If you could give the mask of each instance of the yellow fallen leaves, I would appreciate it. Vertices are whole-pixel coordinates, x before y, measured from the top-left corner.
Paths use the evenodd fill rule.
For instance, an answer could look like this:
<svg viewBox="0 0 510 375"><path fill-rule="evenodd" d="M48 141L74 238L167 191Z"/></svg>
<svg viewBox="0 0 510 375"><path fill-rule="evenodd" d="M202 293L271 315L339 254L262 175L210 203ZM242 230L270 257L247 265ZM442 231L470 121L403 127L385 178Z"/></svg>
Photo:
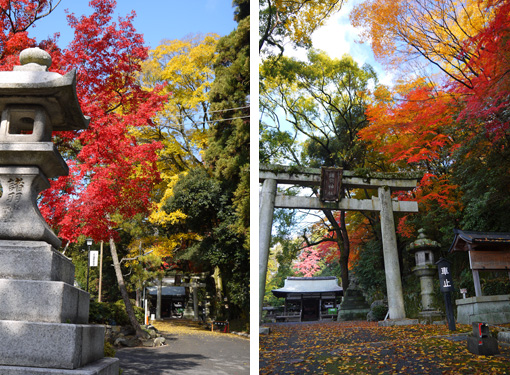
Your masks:
<svg viewBox="0 0 510 375"><path fill-rule="evenodd" d="M334 374L495 374L510 374L510 348L500 347L501 354L496 356L477 356L467 351L467 336L471 331L471 326L458 326L458 330L452 334L446 326L419 325L394 327L379 327L375 324L369 324L365 322L349 323L326 322L325 323L274 324L271 328L273 332L269 335L260 337L260 374L285 373L289 371L296 374L311 373ZM291 358L307 358L298 364L292 363Z"/></svg>
<svg viewBox="0 0 510 375"><path fill-rule="evenodd" d="M159 331L164 332L169 334L186 335L225 335L225 333L215 331L214 333L204 325L200 323L187 320L171 320L169 321L157 321L153 322L153 326Z"/></svg>

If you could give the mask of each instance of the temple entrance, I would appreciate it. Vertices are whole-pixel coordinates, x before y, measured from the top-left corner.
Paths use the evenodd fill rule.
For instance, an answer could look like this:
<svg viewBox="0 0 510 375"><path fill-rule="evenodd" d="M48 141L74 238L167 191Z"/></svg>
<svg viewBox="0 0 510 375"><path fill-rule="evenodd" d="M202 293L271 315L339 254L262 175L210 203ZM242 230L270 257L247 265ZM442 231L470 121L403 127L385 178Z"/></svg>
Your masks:
<svg viewBox="0 0 510 375"><path fill-rule="evenodd" d="M315 321L327 319L331 319L335 312L331 311L340 301L340 298L343 294L343 290L338 284L338 279L333 276L327 276L323 277L287 277L284 287L272 290L273 295L278 298L285 298L284 310L275 316L276 321Z"/></svg>
<svg viewBox="0 0 510 375"><path fill-rule="evenodd" d="M303 299L302 321L318 321L319 319L319 308L320 300L318 299Z"/></svg>

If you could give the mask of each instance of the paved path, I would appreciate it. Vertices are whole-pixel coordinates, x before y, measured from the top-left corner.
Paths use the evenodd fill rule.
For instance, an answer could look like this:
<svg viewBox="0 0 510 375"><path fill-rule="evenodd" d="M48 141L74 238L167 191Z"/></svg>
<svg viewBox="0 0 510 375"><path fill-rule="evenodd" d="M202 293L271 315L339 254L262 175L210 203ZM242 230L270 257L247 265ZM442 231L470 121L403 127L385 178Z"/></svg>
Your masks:
<svg viewBox="0 0 510 375"><path fill-rule="evenodd" d="M123 375L160 375L175 374L240 375L249 374L249 340L230 334L206 334L201 335L175 334L162 334L166 337L168 345L156 348L124 348L117 351L116 357L120 359L120 365Z"/></svg>

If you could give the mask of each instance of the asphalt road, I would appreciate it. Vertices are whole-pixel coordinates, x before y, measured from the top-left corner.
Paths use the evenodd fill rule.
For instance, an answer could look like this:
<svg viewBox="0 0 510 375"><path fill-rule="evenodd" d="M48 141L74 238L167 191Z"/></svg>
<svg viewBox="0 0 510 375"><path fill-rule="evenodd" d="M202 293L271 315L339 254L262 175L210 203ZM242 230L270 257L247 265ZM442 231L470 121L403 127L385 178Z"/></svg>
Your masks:
<svg viewBox="0 0 510 375"><path fill-rule="evenodd" d="M155 348L122 348L117 351L116 357L120 359L120 367L123 371L121 375L162 375L173 374L240 375L249 374L249 340L231 334L215 335L164 334L168 345Z"/></svg>

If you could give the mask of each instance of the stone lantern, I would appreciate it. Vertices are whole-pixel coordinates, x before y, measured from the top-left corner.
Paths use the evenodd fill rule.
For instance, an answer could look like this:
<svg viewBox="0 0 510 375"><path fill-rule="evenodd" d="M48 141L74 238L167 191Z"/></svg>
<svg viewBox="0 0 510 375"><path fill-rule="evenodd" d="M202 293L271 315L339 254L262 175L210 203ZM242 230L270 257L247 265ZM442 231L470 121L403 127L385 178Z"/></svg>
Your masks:
<svg viewBox="0 0 510 375"><path fill-rule="evenodd" d="M109 374L118 373L118 359L103 358L104 344L104 326L88 325L90 295L74 286L74 266L71 261L56 250L61 244L60 239L54 234L41 215L37 206L38 194L49 187L49 178L69 174L66 163L51 141L52 132L85 129L88 125L89 119L82 114L76 94L76 72L72 71L64 75L47 71L51 63L51 56L39 48L29 48L20 53L20 66L14 67L13 71L0 72L0 186L0 316L0 375L69 374Z"/></svg>
<svg viewBox="0 0 510 375"><path fill-rule="evenodd" d="M409 251L415 254L416 265L413 269L413 271L420 279L422 306L422 310L419 314L423 321L424 320L430 322L437 319L442 319L441 313L433 309L433 288L434 277L437 268L434 262L434 251L441 247L438 242L429 239L425 236L423 228L418 231L419 232L418 239L409 245Z"/></svg>

